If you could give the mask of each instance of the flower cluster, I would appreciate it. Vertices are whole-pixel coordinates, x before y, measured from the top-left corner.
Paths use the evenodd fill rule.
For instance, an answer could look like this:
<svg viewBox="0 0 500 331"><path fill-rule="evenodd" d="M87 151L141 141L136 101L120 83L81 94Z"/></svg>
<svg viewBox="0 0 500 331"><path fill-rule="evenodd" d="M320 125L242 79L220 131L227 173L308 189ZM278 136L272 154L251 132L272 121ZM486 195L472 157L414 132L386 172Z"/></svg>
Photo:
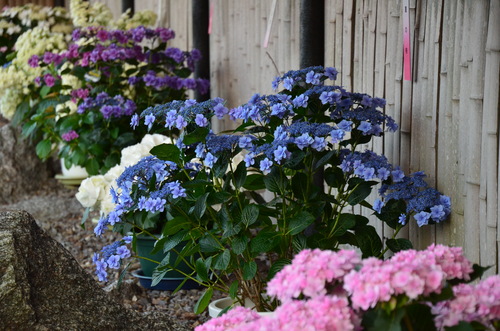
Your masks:
<svg viewBox="0 0 500 331"><path fill-rule="evenodd" d="M349 293L352 305L356 309L368 310L381 302L389 302L391 298L401 295L405 295L411 300L415 299L422 295L428 295L432 293L440 293L446 280L455 279L468 280L472 269L472 264L464 258L461 249L448 247L440 245L433 245L423 251L407 250L396 253L391 259L384 261L374 258L364 259L360 270L347 275L344 280L344 288Z"/></svg>
<svg viewBox="0 0 500 331"><path fill-rule="evenodd" d="M136 163L145 156L151 155L150 151L153 147L163 143L168 143L172 141L168 138L158 134L152 135L148 134L143 137L140 143L124 148L121 152L121 163L113 167L105 174L92 176L83 180L78 189L76 196L77 199L83 207L89 208L100 211L101 215L109 214L115 208L110 191L112 187L116 187L116 181L126 168Z"/></svg>
<svg viewBox="0 0 500 331"><path fill-rule="evenodd" d="M96 266L96 274L100 282L101 281L107 281L107 268L115 269L119 269L121 265L121 261L131 256L131 252L126 245L132 243L132 237L127 236L123 238L123 239L112 244L104 247L101 251L101 253L95 253L93 257L93 261Z"/></svg>
<svg viewBox="0 0 500 331"><path fill-rule="evenodd" d="M459 284L453 288L454 298L449 300L438 303L432 307L432 313L437 316L435 317L436 326L440 329L457 325L461 321L471 322L476 321L490 328L498 327L500 323L500 276L496 275L489 277L477 284Z"/></svg>
<svg viewBox="0 0 500 331"><path fill-rule="evenodd" d="M195 331L235 330L242 331L264 330L275 331L300 330L331 331L343 331L356 330L359 325L359 320L352 309L350 308L346 299L333 296L321 296L307 301L290 301L277 308L272 317L262 317L253 311L246 308L236 307L220 317L211 320L202 325L195 328Z"/></svg>
<svg viewBox="0 0 500 331"><path fill-rule="evenodd" d="M199 51L195 50L189 52L166 46L176 34L169 28L150 28L139 26L128 30L110 29L103 27L91 26L75 29L72 35L73 41L64 52L46 52L42 55L36 54L29 59L29 66L41 73L30 86L30 96L39 96L38 99L29 101L30 108L22 114L20 122L31 128L27 135L41 139L37 153L42 160L53 152L53 146L59 146L59 156L65 158L69 164L84 166L89 174L105 173L118 162L121 149L136 143L146 134L147 130L142 128L132 131L129 126L131 119L141 111L150 106L173 99L180 100L187 98L187 90L196 89L204 93L208 90L208 80L189 78L195 63L201 56ZM69 141L60 137L68 131L75 131L79 136Z"/></svg>
<svg viewBox="0 0 500 331"><path fill-rule="evenodd" d="M385 261L373 258L361 260L356 251L342 250L338 252L311 250L306 250L296 255L291 264L282 269L268 284L268 294L280 298L281 304L272 315L257 316L250 309L239 307L198 327L195 331L216 330L223 325L228 330L297 330L301 329L322 330L345 330L376 329L382 325L387 329L404 327L412 330L414 323L427 326L435 324L440 331L444 327L457 325L460 321L480 323L485 327L496 327L500 321L500 278L496 276L490 277L475 285L464 284L471 279L473 270L471 262L465 258L460 248L432 245L425 250L421 251L409 250L396 253L393 257ZM431 306L432 314L419 315L418 310L406 309L410 306L415 307L420 304L425 312ZM447 286L453 286L454 297L448 298L441 293ZM442 298L436 303L431 303L430 294L441 294ZM337 284L332 287L332 280ZM235 320L236 312L239 317Z"/></svg>
<svg viewBox="0 0 500 331"><path fill-rule="evenodd" d="M398 169L392 172L393 178L393 182L389 184L384 183L380 188L379 192L382 197L384 202L379 202L379 213L382 209L383 205L392 200L404 200L406 203L406 211L400 215L399 222L405 225L408 215L412 213L419 227L429 224L439 223L447 219L451 211L451 203L449 197L430 187L424 180L425 174L420 171L407 176L402 171Z"/></svg>
<svg viewBox="0 0 500 331"><path fill-rule="evenodd" d="M342 280L346 274L347 274L361 263L361 258L355 251L349 250L342 250L338 252L306 249L297 254L293 259L291 264L286 266L268 283L267 292L270 296L274 296L283 302L301 297L311 298L323 295L332 290L337 280Z"/></svg>
<svg viewBox="0 0 500 331"><path fill-rule="evenodd" d="M19 51L18 47L14 47L17 40L23 33L32 29L37 28L41 29L49 33L64 34L66 35L71 33L72 27L71 21L68 13L65 8L59 7L46 7L33 4L27 4L22 6L8 7L4 7L0 12L0 46L0 64L2 66L10 61L14 51Z"/></svg>
<svg viewBox="0 0 500 331"><path fill-rule="evenodd" d="M113 225L122 221L122 214L140 211L155 213L163 212L168 201L184 197L186 197L186 190L183 188L178 180L172 180L172 175L174 171L178 170L175 163L168 161L163 161L153 156L146 156L133 166L126 168L117 180L117 188L111 188L113 202L116 206L109 214L101 217L94 231L98 236L102 235L108 225Z"/></svg>

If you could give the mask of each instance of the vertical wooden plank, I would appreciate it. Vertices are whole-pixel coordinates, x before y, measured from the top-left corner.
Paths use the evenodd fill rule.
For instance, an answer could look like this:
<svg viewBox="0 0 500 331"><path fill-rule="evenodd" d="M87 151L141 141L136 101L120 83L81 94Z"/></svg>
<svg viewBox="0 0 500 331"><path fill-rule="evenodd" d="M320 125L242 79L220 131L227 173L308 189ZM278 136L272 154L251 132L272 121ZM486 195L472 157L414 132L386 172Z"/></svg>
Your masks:
<svg viewBox="0 0 500 331"><path fill-rule="evenodd" d="M343 23L342 46L342 65L341 69L342 77L342 85L348 90L352 90L353 85L352 62L353 48L352 42L354 5L353 0L344 0L343 15Z"/></svg>
<svg viewBox="0 0 500 331"><path fill-rule="evenodd" d="M335 42L335 67L339 70L338 80L338 84L345 86L344 82L343 65L343 50L344 46L343 41L343 30L344 20L343 16L344 6L344 0L336 0L336 19Z"/></svg>
<svg viewBox="0 0 500 331"><path fill-rule="evenodd" d="M354 25L352 29L353 36L349 36L352 40L352 61L350 66L352 69L352 91L360 92L364 92L363 80L364 82L364 56L363 52L365 48L366 39L365 38L365 29L367 17L365 17L365 1L355 1L354 16ZM344 62L349 59L343 59Z"/></svg>

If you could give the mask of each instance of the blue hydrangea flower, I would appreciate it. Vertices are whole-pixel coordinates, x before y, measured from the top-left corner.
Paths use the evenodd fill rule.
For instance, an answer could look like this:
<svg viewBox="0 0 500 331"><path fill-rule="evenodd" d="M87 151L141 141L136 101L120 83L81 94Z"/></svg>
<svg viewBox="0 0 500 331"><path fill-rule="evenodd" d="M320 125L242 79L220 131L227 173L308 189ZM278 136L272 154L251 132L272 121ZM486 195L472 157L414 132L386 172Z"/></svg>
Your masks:
<svg viewBox="0 0 500 331"><path fill-rule="evenodd" d="M401 214L398 219L398 223L404 225L402 226L406 225L406 214Z"/></svg>
<svg viewBox="0 0 500 331"><path fill-rule="evenodd" d="M187 196L186 191L181 185L181 183L177 180L178 181L168 183L167 186L170 191L173 198L176 199L180 197L185 197Z"/></svg>
<svg viewBox="0 0 500 331"><path fill-rule="evenodd" d="M253 166L255 163L255 154L251 152L247 154L246 154L244 158L245 165L247 168Z"/></svg>
<svg viewBox="0 0 500 331"><path fill-rule="evenodd" d="M422 211L414 215L415 220L416 218L417 224L420 228L421 227L424 225L427 225L431 214L424 211Z"/></svg>
<svg viewBox="0 0 500 331"><path fill-rule="evenodd" d="M134 114L131 118L130 126L135 130L136 128L139 124L139 116L138 114Z"/></svg>
<svg viewBox="0 0 500 331"><path fill-rule="evenodd" d="M195 119L195 123L200 127L206 127L208 124L208 120L201 114L197 114Z"/></svg>
<svg viewBox="0 0 500 331"><path fill-rule="evenodd" d="M260 171L262 171L264 175L266 175L270 173L273 162L267 158L266 158L260 162Z"/></svg>
<svg viewBox="0 0 500 331"><path fill-rule="evenodd" d="M216 158L212 153L208 152L205 157L204 162L205 166L211 169L217 160L217 156Z"/></svg>
<svg viewBox="0 0 500 331"><path fill-rule="evenodd" d="M151 129L153 124L155 120L156 119L154 115L150 114L148 115L147 116L146 114L144 123L147 127L148 125L148 130L150 130Z"/></svg>
<svg viewBox="0 0 500 331"><path fill-rule="evenodd" d="M377 212L377 213L381 213L381 210L384 205L383 201L379 200L381 199L376 199L374 202L373 206L373 210Z"/></svg>
<svg viewBox="0 0 500 331"><path fill-rule="evenodd" d="M294 139L294 141L298 148L302 150L305 148L306 148L311 145L314 141L314 140L309 134L305 133L300 136Z"/></svg>
<svg viewBox="0 0 500 331"><path fill-rule="evenodd" d="M274 152L274 160L279 164L280 164L282 160L286 159L292 154L288 151L286 146L278 146L278 147Z"/></svg>

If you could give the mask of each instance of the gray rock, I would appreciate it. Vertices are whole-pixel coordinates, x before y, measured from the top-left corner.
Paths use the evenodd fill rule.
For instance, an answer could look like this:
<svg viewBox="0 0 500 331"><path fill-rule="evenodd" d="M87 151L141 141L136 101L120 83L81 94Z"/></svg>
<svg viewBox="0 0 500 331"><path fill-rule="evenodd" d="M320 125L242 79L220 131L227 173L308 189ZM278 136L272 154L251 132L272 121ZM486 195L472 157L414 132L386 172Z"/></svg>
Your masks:
<svg viewBox="0 0 500 331"><path fill-rule="evenodd" d="M158 313L143 315L126 309L108 296L97 284L95 280L80 267L76 260L59 244L38 227L29 213L18 211L0 212L0 275L0 296L2 304L0 306L0 329L7 330L168 330L188 330L167 315Z"/></svg>
<svg viewBox="0 0 500 331"><path fill-rule="evenodd" d="M19 197L30 191L36 190L46 185L47 179L53 177L54 175L51 169L51 163L44 163L36 156L35 149L29 142L21 139L20 129L7 125L0 124L0 204L16 201Z"/></svg>

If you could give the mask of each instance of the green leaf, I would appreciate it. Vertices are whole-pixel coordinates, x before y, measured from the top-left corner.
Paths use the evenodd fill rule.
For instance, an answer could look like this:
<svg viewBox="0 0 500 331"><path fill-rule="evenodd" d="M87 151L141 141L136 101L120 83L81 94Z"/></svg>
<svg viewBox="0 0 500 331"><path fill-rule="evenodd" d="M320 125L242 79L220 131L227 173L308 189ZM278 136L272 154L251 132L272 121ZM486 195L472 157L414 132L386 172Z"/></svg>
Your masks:
<svg viewBox="0 0 500 331"><path fill-rule="evenodd" d="M170 237L167 237L167 239L163 245L163 252L167 252L169 251L178 245L183 241L185 236L188 231L187 230L183 230Z"/></svg>
<svg viewBox="0 0 500 331"><path fill-rule="evenodd" d="M46 139L41 141L36 145L36 153L39 158L43 160L47 159L51 152L51 147L52 145L50 140Z"/></svg>
<svg viewBox="0 0 500 331"><path fill-rule="evenodd" d="M336 167L330 167L325 169L324 173L324 177L326 184L334 188L338 188L346 183L343 171L340 168Z"/></svg>
<svg viewBox="0 0 500 331"><path fill-rule="evenodd" d="M210 281L208 275L208 269L206 265L204 260L201 258L200 258L196 260L196 266L195 264L196 269L197 277L203 281L208 282Z"/></svg>
<svg viewBox="0 0 500 331"><path fill-rule="evenodd" d="M407 239L403 238L400 238L396 239L387 239L386 242L387 247L393 252L395 253L404 250L412 249L413 247L412 242Z"/></svg>
<svg viewBox="0 0 500 331"><path fill-rule="evenodd" d="M304 173L300 172L298 172L293 176L291 182L293 194L299 199L306 201L308 200L306 195L307 189L307 177Z"/></svg>
<svg viewBox="0 0 500 331"><path fill-rule="evenodd" d="M356 225L356 219L358 215L348 214L340 214L339 217L338 222L335 228L332 233L332 236L337 237L339 237L343 235L350 229L354 228Z"/></svg>
<svg viewBox="0 0 500 331"><path fill-rule="evenodd" d="M91 175L95 175L98 174L100 169L98 161L94 158L91 158L87 163L85 167L86 171Z"/></svg>
<svg viewBox="0 0 500 331"><path fill-rule="evenodd" d="M492 267L493 266L489 266L483 267L477 264L473 264L473 271L470 275L470 282L471 282L481 277L484 273L486 271Z"/></svg>
<svg viewBox="0 0 500 331"><path fill-rule="evenodd" d="M248 240L247 237L243 236L241 236L234 238L234 240L232 242L232 248L234 253L238 255L242 254L245 250L246 249Z"/></svg>
<svg viewBox="0 0 500 331"><path fill-rule="evenodd" d="M244 162L240 162L234 172L233 183L236 189L237 190L241 188L244 184L246 180L247 174L247 172L246 167Z"/></svg>
<svg viewBox="0 0 500 331"><path fill-rule="evenodd" d="M164 227L162 234L165 236L172 235L183 229L189 229L190 225L190 221L186 219L183 217L179 216L167 221Z"/></svg>
<svg viewBox="0 0 500 331"><path fill-rule="evenodd" d="M406 313L407 318L404 320L411 325L413 331L435 331L437 330L434 323L434 317L431 312L431 307L426 304L422 304L414 303L415 304L410 304L405 307Z"/></svg>
<svg viewBox="0 0 500 331"><path fill-rule="evenodd" d="M239 283L238 280L236 280L232 282L229 289L229 293L228 293L231 298L234 299L237 297L239 287Z"/></svg>
<svg viewBox="0 0 500 331"><path fill-rule="evenodd" d="M214 268L220 270L226 270L230 262L231 256L231 254L229 250L227 249L225 249L223 253L218 255L216 259L215 258L215 263Z"/></svg>
<svg viewBox="0 0 500 331"><path fill-rule="evenodd" d="M40 92L39 93L42 98L45 98L46 96L50 91L51 87L47 86L49 85L44 85L40 90Z"/></svg>
<svg viewBox="0 0 500 331"><path fill-rule="evenodd" d="M224 248L212 237L213 236L207 235L199 240L200 249L203 253L204 252L210 253L219 251Z"/></svg>
<svg viewBox="0 0 500 331"><path fill-rule="evenodd" d="M303 161L306 156L306 152L299 150L292 152L291 156L286 161L284 164L285 167L294 170L300 170L304 168L304 164Z"/></svg>
<svg viewBox="0 0 500 331"><path fill-rule="evenodd" d="M374 184L372 183L375 183L370 181L368 182L363 182L359 183L349 195L347 199L347 202L351 205L355 205L361 202L369 196L372 190L371 188Z"/></svg>
<svg viewBox="0 0 500 331"><path fill-rule="evenodd" d="M400 226L399 219L401 214L406 214L406 204L403 199L399 200L391 199L382 208L380 213L375 213L376 216L390 227L394 229Z"/></svg>
<svg viewBox="0 0 500 331"><path fill-rule="evenodd" d="M80 225L82 229L85 229L85 223L88 218L91 208L89 207L87 207L84 212Z"/></svg>
<svg viewBox="0 0 500 331"><path fill-rule="evenodd" d="M207 127L197 127L194 131L184 136L183 141L184 145L189 145L200 142L205 142L207 136L209 132L209 128Z"/></svg>
<svg viewBox="0 0 500 331"><path fill-rule="evenodd" d="M254 204L250 204L250 205L245 206L242 212L241 218L243 223L244 223L247 228L251 225L257 221L259 214L259 208L258 206Z"/></svg>
<svg viewBox="0 0 500 331"><path fill-rule="evenodd" d="M170 262L170 252L165 255L165 256L158 266L153 270L152 279L152 281L151 285L154 286L158 284L169 270L168 266Z"/></svg>
<svg viewBox="0 0 500 331"><path fill-rule="evenodd" d="M244 280L248 280L252 279L255 275L257 271L257 265L255 261L251 260L252 261L245 262L242 269L243 275Z"/></svg>
<svg viewBox="0 0 500 331"><path fill-rule="evenodd" d="M268 252L278 245L280 236L277 232L273 231L268 232L260 231L256 237L252 239L250 244L252 252L257 253L263 253Z"/></svg>
<svg viewBox="0 0 500 331"><path fill-rule="evenodd" d="M445 327L445 329L443 330L450 331L467 331L484 330L488 330L483 326L481 329L480 326L476 327L473 326L472 323L464 322L466 321L462 321L457 324L457 325L450 327Z"/></svg>
<svg viewBox="0 0 500 331"><path fill-rule="evenodd" d="M270 191L275 193L279 193L284 192L287 186L288 180L286 176L276 167L274 167L268 175L264 177L264 183L266 188Z"/></svg>
<svg viewBox="0 0 500 331"><path fill-rule="evenodd" d="M289 259L284 258L280 258L272 264L270 268L266 279L269 280L270 280L280 271L287 265L291 264L291 260Z"/></svg>
<svg viewBox="0 0 500 331"><path fill-rule="evenodd" d="M200 298L195 305L194 310L195 314L201 314L208 306L210 302L213 295L213 288L209 287Z"/></svg>
<svg viewBox="0 0 500 331"><path fill-rule="evenodd" d="M162 160L166 161L170 161L175 163L179 163L181 156L181 152L177 146L176 145L168 144L161 144L154 147L150 150L150 153L155 156Z"/></svg>
<svg viewBox="0 0 500 331"><path fill-rule="evenodd" d="M243 185L244 188L250 191L253 191L265 189L264 178L262 175L258 174L252 174L247 176L244 184Z"/></svg>
<svg viewBox="0 0 500 331"><path fill-rule="evenodd" d="M329 151L329 152L325 154L322 158L318 160L314 166L314 170L316 170L321 167L322 167L328 163L336 153L336 151Z"/></svg>
<svg viewBox="0 0 500 331"><path fill-rule="evenodd" d="M288 229L287 234L292 235L296 235L302 231L314 222L315 218L313 215L306 211L301 211L300 213L294 216L288 220Z"/></svg>
<svg viewBox="0 0 500 331"><path fill-rule="evenodd" d="M209 193L205 193L205 194L198 198L195 204L194 208L193 213L196 218L196 219L200 219L205 213L206 209L206 203Z"/></svg>
<svg viewBox="0 0 500 331"><path fill-rule="evenodd" d="M367 225L360 227L356 227L355 231L357 246L361 249L363 258L374 256L378 256L382 249L383 245L381 240L376 230L373 226Z"/></svg>

